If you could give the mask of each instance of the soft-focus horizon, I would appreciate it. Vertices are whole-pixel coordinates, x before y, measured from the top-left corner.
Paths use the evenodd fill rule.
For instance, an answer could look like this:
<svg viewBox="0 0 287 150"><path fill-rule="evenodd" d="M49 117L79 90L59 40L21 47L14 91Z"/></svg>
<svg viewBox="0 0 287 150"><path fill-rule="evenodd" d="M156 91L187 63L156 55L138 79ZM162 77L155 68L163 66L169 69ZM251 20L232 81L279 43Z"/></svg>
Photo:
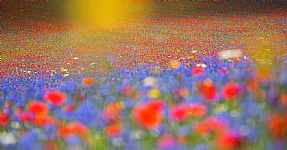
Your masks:
<svg viewBox="0 0 287 150"><path fill-rule="evenodd" d="M0 88L0 149L47 150L117 149L138 150L147 149L172 150L287 150L287 3L283 1L230 2L152 1L109 0L75 1L59 1L27 2L21 1L1 2L1 19Z"/></svg>
<svg viewBox="0 0 287 150"><path fill-rule="evenodd" d="M76 20L80 20L100 26L112 25L116 25L120 23L137 20L140 18L138 17L144 18L148 17L152 12L153 7L152 2L118 1L104 1L96 0L94 1L70 1L65 2L66 7L65 10L68 19L72 21Z"/></svg>

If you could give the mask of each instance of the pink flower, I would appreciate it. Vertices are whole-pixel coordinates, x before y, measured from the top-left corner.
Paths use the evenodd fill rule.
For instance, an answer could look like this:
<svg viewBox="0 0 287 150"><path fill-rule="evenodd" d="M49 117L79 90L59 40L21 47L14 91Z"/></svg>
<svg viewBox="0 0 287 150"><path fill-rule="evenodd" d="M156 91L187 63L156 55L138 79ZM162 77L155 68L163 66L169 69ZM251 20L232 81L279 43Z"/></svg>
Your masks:
<svg viewBox="0 0 287 150"><path fill-rule="evenodd" d="M178 105L174 107L171 109L171 118L176 121L185 121L183 120L187 119L189 111L188 112L188 107L183 105Z"/></svg>

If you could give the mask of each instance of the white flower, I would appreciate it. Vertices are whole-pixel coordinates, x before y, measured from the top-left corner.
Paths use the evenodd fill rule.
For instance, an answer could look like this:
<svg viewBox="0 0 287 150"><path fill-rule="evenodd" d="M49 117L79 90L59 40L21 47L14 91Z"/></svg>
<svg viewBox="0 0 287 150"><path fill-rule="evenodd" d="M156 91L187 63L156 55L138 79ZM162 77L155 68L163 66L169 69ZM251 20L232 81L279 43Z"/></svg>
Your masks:
<svg viewBox="0 0 287 150"><path fill-rule="evenodd" d="M155 87L157 86L157 79L153 77L146 77L143 81L144 86L148 86Z"/></svg>
<svg viewBox="0 0 287 150"><path fill-rule="evenodd" d="M198 64L195 66L199 67L206 68L207 66L208 65L201 63L203 64Z"/></svg>
<svg viewBox="0 0 287 150"><path fill-rule="evenodd" d="M242 51L239 49L236 49L232 50L226 50L219 52L219 57L223 60L232 59L233 58L237 58L241 56L242 55Z"/></svg>
<svg viewBox="0 0 287 150"><path fill-rule="evenodd" d="M139 130L135 131L132 131L130 134L130 138L134 140L141 139L143 137L144 133L143 131Z"/></svg>
<svg viewBox="0 0 287 150"><path fill-rule="evenodd" d="M1 145L5 145L14 144L16 143L16 139L14 135L11 133L4 133L6 132L0 134L0 141Z"/></svg>

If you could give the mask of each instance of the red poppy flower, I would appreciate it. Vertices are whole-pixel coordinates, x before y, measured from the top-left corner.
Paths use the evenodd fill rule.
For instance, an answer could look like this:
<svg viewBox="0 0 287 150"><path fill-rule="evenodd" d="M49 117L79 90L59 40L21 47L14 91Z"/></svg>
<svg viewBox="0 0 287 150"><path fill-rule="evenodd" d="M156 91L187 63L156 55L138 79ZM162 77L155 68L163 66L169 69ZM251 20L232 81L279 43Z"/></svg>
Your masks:
<svg viewBox="0 0 287 150"><path fill-rule="evenodd" d="M42 126L54 124L56 123L56 119L50 116L46 115L37 115L33 118L33 122L35 125Z"/></svg>
<svg viewBox="0 0 287 150"><path fill-rule="evenodd" d="M148 103L149 107L154 110L159 111L160 111L164 108L164 104L162 100L160 99L153 99L152 101Z"/></svg>
<svg viewBox="0 0 287 150"><path fill-rule="evenodd" d="M86 97L85 96L84 94L80 93L79 92L76 96L76 100L80 101L84 101Z"/></svg>
<svg viewBox="0 0 287 150"><path fill-rule="evenodd" d="M23 122L28 122L33 120L34 119L34 115L30 112L20 112L16 114L18 115L16 116L18 116L20 121Z"/></svg>
<svg viewBox="0 0 287 150"><path fill-rule="evenodd" d="M107 126L105 130L106 134L110 137L114 137L120 134L122 130L122 127L120 123L115 123L117 124L114 124Z"/></svg>
<svg viewBox="0 0 287 150"><path fill-rule="evenodd" d="M287 92L286 94L282 94L281 97L281 102L285 107L287 104Z"/></svg>
<svg viewBox="0 0 287 150"><path fill-rule="evenodd" d="M196 76L202 75L204 73L204 69L201 67L196 67L192 69L192 74Z"/></svg>
<svg viewBox="0 0 287 150"><path fill-rule="evenodd" d="M271 132L271 133L274 138L281 139L285 136L286 138L287 132L287 115L283 116L285 115L273 114L269 119L267 123L267 126Z"/></svg>
<svg viewBox="0 0 287 150"><path fill-rule="evenodd" d="M8 124L9 120L10 117L6 114L1 112L0 115L0 125L5 126Z"/></svg>
<svg viewBox="0 0 287 150"><path fill-rule="evenodd" d="M28 111L31 112L36 115L47 115L49 112L48 106L46 105L47 104L39 101L32 101L28 103L27 108Z"/></svg>
<svg viewBox="0 0 287 150"><path fill-rule="evenodd" d="M59 128L58 132L59 136L64 137L62 138L67 138L73 135L76 135L81 137L85 137L89 134L89 130L86 126L79 122L72 122L64 126Z"/></svg>
<svg viewBox="0 0 287 150"><path fill-rule="evenodd" d="M188 108L189 107L182 105L178 105L176 106L171 109L171 118L176 121L184 121L188 116L188 111L189 113Z"/></svg>
<svg viewBox="0 0 287 150"><path fill-rule="evenodd" d="M6 102L4 106L7 108L11 107L12 103L10 102Z"/></svg>
<svg viewBox="0 0 287 150"><path fill-rule="evenodd" d="M46 101L50 102L55 105L58 106L62 106L60 105L64 104L67 99L67 97L66 93L58 91L48 91L45 95L45 97L44 95Z"/></svg>
<svg viewBox="0 0 287 150"><path fill-rule="evenodd" d="M188 109L189 114L192 116L200 117L205 115L207 113L207 109L205 105L201 104L193 104L189 106Z"/></svg>
<svg viewBox="0 0 287 150"><path fill-rule="evenodd" d="M233 149L238 148L242 145L243 141L243 137L238 133L230 131L226 131L224 132L217 137L217 146L221 149Z"/></svg>
<svg viewBox="0 0 287 150"><path fill-rule="evenodd" d="M122 89L121 93L128 96L132 93L132 87L130 86L126 86Z"/></svg>
<svg viewBox="0 0 287 150"><path fill-rule="evenodd" d="M182 88L178 89L178 90L176 94L181 98L185 98L188 97L189 93L189 90L186 88Z"/></svg>
<svg viewBox="0 0 287 150"><path fill-rule="evenodd" d="M227 83L223 88L222 91L223 97L227 100L232 100L238 97L242 93L242 89L240 85L238 83L234 82L229 82L231 83Z"/></svg>
<svg viewBox="0 0 287 150"><path fill-rule="evenodd" d="M67 105L64 110L67 112L73 112L71 111L75 110L75 105L71 104L69 105Z"/></svg>
<svg viewBox="0 0 287 150"><path fill-rule="evenodd" d="M133 116L136 122L137 122L144 127L148 129L152 129L158 127L162 120L163 120L162 107L162 102L158 101L154 101L156 102L151 102L147 104L138 106L134 108L133 112Z"/></svg>
<svg viewBox="0 0 287 150"><path fill-rule="evenodd" d="M198 90L200 95L207 101L212 102L216 100L217 98L217 89L213 82L209 79L207 79L202 82L203 83L198 84Z"/></svg>
<svg viewBox="0 0 287 150"><path fill-rule="evenodd" d="M122 104L118 102L116 103L112 103L108 104L106 108L104 109L103 113L103 117L109 121L110 122L114 122L118 121L121 117Z"/></svg>
<svg viewBox="0 0 287 150"><path fill-rule="evenodd" d="M220 133L230 128L228 127L227 123L222 120L220 120L214 117L209 117L202 121L197 123L198 124L195 124L194 128L195 132L201 135L203 135L210 132Z"/></svg>

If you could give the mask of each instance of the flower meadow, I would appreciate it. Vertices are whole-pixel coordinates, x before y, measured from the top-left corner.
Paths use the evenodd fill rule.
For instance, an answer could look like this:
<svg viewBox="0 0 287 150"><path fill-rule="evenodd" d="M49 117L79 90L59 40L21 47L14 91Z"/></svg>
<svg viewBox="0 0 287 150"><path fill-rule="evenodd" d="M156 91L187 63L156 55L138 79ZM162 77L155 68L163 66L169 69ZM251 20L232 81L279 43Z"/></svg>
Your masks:
<svg viewBox="0 0 287 150"><path fill-rule="evenodd" d="M246 150L283 150L287 148L287 102L286 13L267 11L262 7L264 13L257 11L251 14L230 14L224 13L215 15L208 12L198 14L174 17L172 15L159 18L147 19L141 22L130 22L116 27L95 29L91 25L81 26L62 23L47 24L35 22L13 22L13 26L3 32L5 50L1 53L0 100L0 149L46 150L118 149L139 150L145 149L172 150L229 150L233 149ZM30 7L20 7L23 12ZM6 32L13 29L14 35ZM202 9L209 7L205 5L200 5Z"/></svg>

